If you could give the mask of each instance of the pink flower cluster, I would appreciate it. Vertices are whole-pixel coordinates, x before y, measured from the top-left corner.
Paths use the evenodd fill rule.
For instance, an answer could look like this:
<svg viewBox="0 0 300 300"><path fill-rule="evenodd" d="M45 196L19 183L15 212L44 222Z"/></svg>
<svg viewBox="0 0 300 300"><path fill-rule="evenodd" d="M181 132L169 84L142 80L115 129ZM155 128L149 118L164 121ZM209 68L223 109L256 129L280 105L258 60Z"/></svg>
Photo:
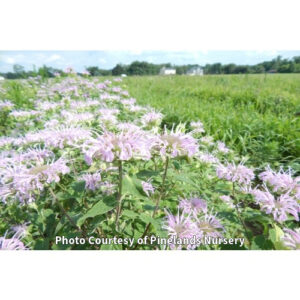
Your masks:
<svg viewBox="0 0 300 300"><path fill-rule="evenodd" d="M256 177L255 176L253 170L244 166L243 164L236 165L233 163L228 163L225 165L220 164L217 168L216 171L217 175L220 179L224 179L232 182L236 182L242 185L250 185L252 180Z"/></svg>
<svg viewBox="0 0 300 300"><path fill-rule="evenodd" d="M141 182L143 190L148 197L150 197L153 193L154 195L155 189L151 183L150 182L150 181L147 182L143 181Z"/></svg>
<svg viewBox="0 0 300 300"><path fill-rule="evenodd" d="M6 234L2 237L0 237L0 250L26 250L28 249L21 240L25 237L26 234L24 230L23 226L16 227L15 234L10 238L7 237L8 233L6 231Z"/></svg>
<svg viewBox="0 0 300 300"><path fill-rule="evenodd" d="M173 237L176 239L187 240L187 241L194 237L201 239L205 237L217 238L221 238L224 231L224 227L220 222L214 214L208 213L207 207L206 203L202 198L193 197L188 199L182 199L179 204L178 211L177 215L174 215L167 211L166 212L166 219L164 224L163 229L167 230L169 237ZM183 245L179 244L171 244L169 248L179 250L184 247L188 249L195 249L197 245L188 243Z"/></svg>
<svg viewBox="0 0 300 300"><path fill-rule="evenodd" d="M5 110L9 110L13 108L14 106L15 105L11 102L7 100L3 100L5 101L1 101L0 104L0 111Z"/></svg>
<svg viewBox="0 0 300 300"><path fill-rule="evenodd" d="M204 127L202 122L200 121L194 122L194 121L190 123L190 127L192 128L192 133L203 133L205 132Z"/></svg>
<svg viewBox="0 0 300 300"><path fill-rule="evenodd" d="M160 153L163 157L164 156L168 155L174 158L174 157L181 156L186 156L191 157L197 153L198 149L198 144L196 139L189 134L186 134L177 129L176 130L172 129L171 132L168 132L165 127L164 133L160 135L160 143L161 141L160 149Z"/></svg>
<svg viewBox="0 0 300 300"><path fill-rule="evenodd" d="M94 191L99 188L101 187L101 175L98 171L97 173L92 174L86 173L88 174L84 174L78 179L85 181L85 187L87 190L91 190Z"/></svg>
<svg viewBox="0 0 300 300"><path fill-rule="evenodd" d="M5 168L0 170L0 180L1 184L0 189L0 200L6 202L8 198L17 199L21 202L31 202L35 199L35 195L43 191L46 185L51 183L60 181L60 175L64 175L70 172L70 170L65 159L61 158L55 161L50 161L46 163L40 164L38 162L34 165L30 164L30 165L19 163L12 164L6 163Z"/></svg>
<svg viewBox="0 0 300 300"><path fill-rule="evenodd" d="M294 250L300 250L300 228L293 230L286 228L284 230L285 232L284 236L282 238L283 241L285 246Z"/></svg>
<svg viewBox="0 0 300 300"><path fill-rule="evenodd" d="M250 191L250 192L254 197L256 201L260 206L262 211L268 214L272 214L275 221L281 223L288 220L288 216L292 215L295 220L299 221L300 204L299 203L299 189L300 191L299 177L293 178L292 175L292 170L290 169L285 173L282 168L277 172L273 171L269 166L265 171L259 174L259 178L263 181L262 189L256 188Z"/></svg>
<svg viewBox="0 0 300 300"><path fill-rule="evenodd" d="M153 111L150 111L142 116L141 119L142 126L145 128L150 129L154 127L158 127L160 124L162 120L163 116L161 113Z"/></svg>
<svg viewBox="0 0 300 300"><path fill-rule="evenodd" d="M274 171L268 166L265 171L259 174L259 178L264 182L271 187L274 192L291 192L299 195L300 193L300 176L295 178L292 177L292 171L290 168L286 173L282 168L277 172Z"/></svg>
<svg viewBox="0 0 300 300"><path fill-rule="evenodd" d="M288 219L288 214L291 214L295 220L299 221L298 213L300 212L300 207L296 200L287 193L278 196L272 195L265 185L264 190L254 189L251 192L255 199L257 204L260 204L261 210L268 214L272 214L275 221L282 223Z"/></svg>
<svg viewBox="0 0 300 300"><path fill-rule="evenodd" d="M151 158L151 146L153 146L149 142L145 133L141 131L123 131L119 133L115 133L106 131L95 139L91 139L87 140L83 146L83 150L85 154L85 159L88 164L92 163L93 159L100 159L106 162L112 162L115 160L127 161L133 158L137 159L141 159L148 160Z"/></svg>

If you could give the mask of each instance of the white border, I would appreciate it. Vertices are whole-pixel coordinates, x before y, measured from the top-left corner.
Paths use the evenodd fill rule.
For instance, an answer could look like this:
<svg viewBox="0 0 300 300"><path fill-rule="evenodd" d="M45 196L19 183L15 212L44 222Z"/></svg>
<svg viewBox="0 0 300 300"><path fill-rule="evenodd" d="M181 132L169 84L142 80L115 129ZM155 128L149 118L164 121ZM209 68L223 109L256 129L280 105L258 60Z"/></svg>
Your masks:
<svg viewBox="0 0 300 300"><path fill-rule="evenodd" d="M300 2L296 0L275 0L271 1L263 0L170 0L111 0L107 1L91 0L1 0L0 25L1 31L0 46L1 50L97 50L131 50L135 51L146 50L256 50L300 50L299 27L299 20Z"/></svg>
<svg viewBox="0 0 300 300"><path fill-rule="evenodd" d="M205 299L245 299L269 299L294 299L298 292L299 279L297 273L299 266L299 252L295 251L189 251L180 252L172 251L72 251L28 251L26 252L8 252L0 254L1 273L0 271L1 296L11 295L8 299L28 299L23 295L30 295L30 299L89 299L104 299L108 297L112 299L190 299Z"/></svg>
<svg viewBox="0 0 300 300"><path fill-rule="evenodd" d="M2 0L0 4L0 50L131 50L135 51L150 50L300 50L299 29L299 8L300 4L298 0L273 1L259 0L212 0L206 1L194 0L148 0L140 1L128 0L124 1L74 0ZM25 253L0 253L0 268L1 296L5 299L89 299L99 298L120 299L187 299L191 298L226 299L294 299L298 292L299 252L256 252L216 252L212 251L200 252L92 252L88 251L76 252L49 252L29 251Z"/></svg>

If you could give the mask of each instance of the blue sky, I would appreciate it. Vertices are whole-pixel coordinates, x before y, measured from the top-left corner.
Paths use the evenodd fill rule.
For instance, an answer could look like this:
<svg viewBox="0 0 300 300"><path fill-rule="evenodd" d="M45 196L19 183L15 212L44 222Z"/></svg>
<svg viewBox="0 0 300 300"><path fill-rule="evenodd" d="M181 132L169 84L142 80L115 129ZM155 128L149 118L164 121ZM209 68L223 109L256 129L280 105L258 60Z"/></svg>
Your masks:
<svg viewBox="0 0 300 300"><path fill-rule="evenodd" d="M216 51L0 51L0 72L4 72L13 71L13 64L19 64L24 66L26 70L31 70L34 66L39 67L45 65L62 69L71 66L77 71L83 71L86 66L98 66L99 68L108 69L113 67L118 63L128 64L135 60L152 62L153 63L170 63L179 65L184 64L195 64L204 65L208 63L213 63L220 62L223 64L231 63L240 64L255 64L266 60L270 60L280 55L284 58L290 58L300 55L300 51L221 51Z"/></svg>

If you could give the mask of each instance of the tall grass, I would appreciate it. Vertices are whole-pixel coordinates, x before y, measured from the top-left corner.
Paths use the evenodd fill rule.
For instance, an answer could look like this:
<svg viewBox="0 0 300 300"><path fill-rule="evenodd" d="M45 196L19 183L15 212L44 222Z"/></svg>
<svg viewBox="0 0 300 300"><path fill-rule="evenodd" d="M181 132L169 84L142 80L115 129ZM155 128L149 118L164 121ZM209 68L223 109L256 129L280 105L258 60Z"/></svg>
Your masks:
<svg viewBox="0 0 300 300"><path fill-rule="evenodd" d="M300 172L300 117L296 115L300 110L300 74L269 74L267 75L226 75L195 77L182 76L162 77L128 77L124 81L130 93L142 105L148 104L160 110L166 115L164 121L168 126L174 122L188 122L199 119L204 122L206 131L217 139L224 141L244 156L248 156L252 163L258 167L269 162L271 165L288 164Z"/></svg>
<svg viewBox="0 0 300 300"><path fill-rule="evenodd" d="M204 123L207 133L219 140L223 140L230 147L234 148L240 155L248 157L251 163L258 167L267 164L274 166L283 164L291 166L300 173L300 74L269 74L267 75L214 75L200 77L178 76L165 77L161 76L138 77L128 77L124 79L123 84L141 105L150 105L162 111L165 115L164 124L171 127L173 123L185 122L189 124L192 120L200 120ZM20 81L10 80L2 84L6 91L5 98L12 101L17 109L32 109L33 102L29 99L35 99L36 91L27 83ZM5 118L2 117L1 132L5 134Z"/></svg>

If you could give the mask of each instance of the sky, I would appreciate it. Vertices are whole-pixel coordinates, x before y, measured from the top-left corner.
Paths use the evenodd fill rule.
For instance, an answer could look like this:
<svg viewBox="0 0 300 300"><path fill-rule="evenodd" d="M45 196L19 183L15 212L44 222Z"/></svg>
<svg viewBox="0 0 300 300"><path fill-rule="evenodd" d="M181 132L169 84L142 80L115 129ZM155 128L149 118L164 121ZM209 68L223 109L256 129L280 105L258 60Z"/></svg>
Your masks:
<svg viewBox="0 0 300 300"><path fill-rule="evenodd" d="M0 51L0 72L8 72L13 71L13 64L19 64L25 67L25 70L32 70L34 65L38 67L45 65L60 69L64 69L69 66L73 67L76 71L80 72L84 71L87 66L97 66L103 69L112 69L117 63L128 64L136 60L141 61L146 61L152 63L170 63L178 65L189 64L197 64L202 65L220 62L223 64L233 63L238 64L247 64L251 65L272 59L280 55L284 58L291 58L294 56L300 56L300 51L222 51L216 51Z"/></svg>

